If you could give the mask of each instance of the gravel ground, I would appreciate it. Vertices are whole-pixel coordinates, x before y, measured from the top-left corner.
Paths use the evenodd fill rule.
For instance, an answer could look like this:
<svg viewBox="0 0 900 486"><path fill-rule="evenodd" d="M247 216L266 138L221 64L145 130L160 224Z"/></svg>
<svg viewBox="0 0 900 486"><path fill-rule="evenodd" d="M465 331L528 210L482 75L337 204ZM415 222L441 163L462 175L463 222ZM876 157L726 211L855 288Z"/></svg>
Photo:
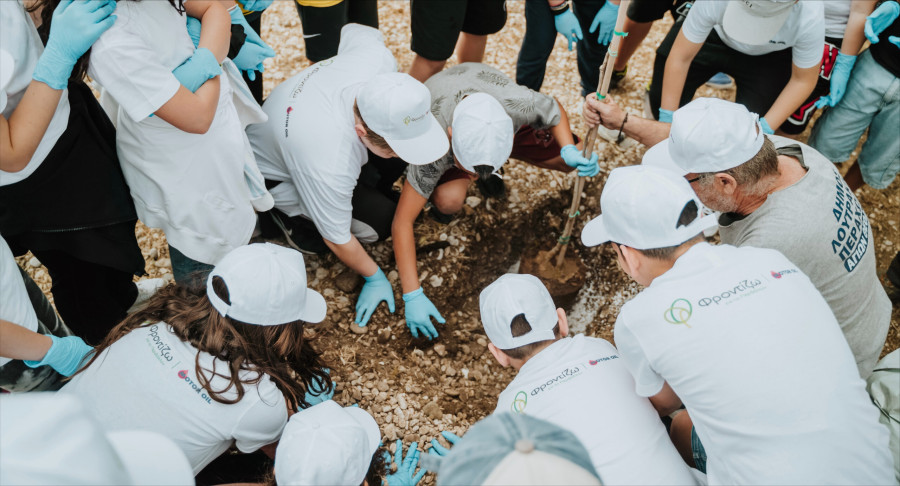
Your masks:
<svg viewBox="0 0 900 486"><path fill-rule="evenodd" d="M359 282L334 256L307 259L311 286L324 294L329 304L328 320L313 328L318 348L324 352L339 386L335 399L344 404L356 403L373 414L381 427L387 443L396 438L425 443L446 429L461 434L467 427L494 410L497 396L513 376L509 370L500 368L486 350L487 341L479 322L477 296L483 287L515 265L527 245L552 246L561 229L573 178L514 161L507 165L507 201L483 201L473 188L463 213L447 226L422 218L415 229L420 248L428 245L429 251L420 252L419 273L426 291L447 320L435 342L411 339L404 322L397 275L389 242L370 245L368 250L396 286L398 306L393 316L382 305L365 329L352 324ZM611 340L618 308L641 289L618 270L613 253L607 248L586 249L576 244L570 249L582 257L589 270L587 282L570 313L570 325L591 335ZM266 91L307 66L299 20L291 1L277 1L263 17L263 36L279 54L265 63ZM880 277L900 246L900 181L881 192L867 187L857 193L871 220ZM564 40L560 36L549 62L543 91L557 97L569 111L575 133L586 133L580 117L580 88L574 52L567 52ZM641 89L650 81L655 46L661 41L672 22L668 17L656 25L631 62L628 78L612 96L633 115L642 113ZM524 1L508 1L509 19L504 29L489 39L485 61L514 78L515 61L524 31ZM382 0L379 7L380 27L403 72L411 63L408 2ZM163 233L138 224L137 233L147 264L148 278L172 275ZM604 144L598 146L603 170L639 163L644 147L637 145L624 151ZM606 175L602 174L587 183L576 233L597 212L599 196ZM46 270L28 254L19 260L47 293L51 286ZM895 306L885 353L900 346L900 309ZM733 97L733 92L702 88L700 96Z"/></svg>

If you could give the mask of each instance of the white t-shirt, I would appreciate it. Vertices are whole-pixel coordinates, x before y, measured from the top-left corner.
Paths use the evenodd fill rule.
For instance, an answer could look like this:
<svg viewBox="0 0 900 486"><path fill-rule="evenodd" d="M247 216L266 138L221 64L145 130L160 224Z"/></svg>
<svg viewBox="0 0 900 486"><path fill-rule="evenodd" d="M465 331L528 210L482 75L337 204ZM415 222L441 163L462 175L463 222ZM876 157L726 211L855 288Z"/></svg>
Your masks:
<svg viewBox="0 0 900 486"><path fill-rule="evenodd" d="M163 322L132 331L105 350L92 365L72 379L59 393L74 393L84 402L86 409L93 411L107 431L137 429L157 432L171 439L182 449L196 474L230 447L233 441L242 452L251 452L278 440L287 421L287 407L284 397L266 374L257 385L244 385L245 395L238 403L228 405L212 400L201 386L195 371L195 357L199 354L199 365L206 370L213 370L214 358L175 336ZM211 388L221 390L229 381L220 376L212 379ZM227 365L219 360L215 369L219 373L228 375ZM237 398L234 388L224 395L230 399ZM255 378L257 373L245 372L247 379Z"/></svg>
<svg viewBox="0 0 900 486"><path fill-rule="evenodd" d="M367 151L354 129L353 106L361 84L378 74L396 71L396 62L384 43L383 35L376 29L356 24L349 24L343 27L337 56L314 64L285 81L273 90L262 107L268 116L267 123L250 125L247 130L260 170L267 180L290 181L270 189L276 207L290 216L302 215L312 220L324 238L336 244L344 244L351 240L352 195L362 167L367 161Z"/></svg>
<svg viewBox="0 0 900 486"><path fill-rule="evenodd" d="M700 243L687 250L669 271L654 280L650 286L622 307L615 326L615 340L624 362L635 378L637 394L649 397L659 393L666 381L684 403L708 455L707 471L709 484L891 484L893 480L887 430L878 421L879 411L872 405L849 348L831 310L804 273L775 250Z"/></svg>
<svg viewBox="0 0 900 486"><path fill-rule="evenodd" d="M824 10L825 36L835 38L843 38L851 10L851 6L852 0L830 0L823 2Z"/></svg>
<svg viewBox="0 0 900 486"><path fill-rule="evenodd" d="M785 23L769 43L762 45L750 45L738 42L730 38L722 28L722 21L729 2L721 0L696 0L690 9L681 31L690 42L697 43L704 43L713 28L717 31L724 44L740 52L750 55L762 55L792 47L792 63L800 68L808 68L820 64L823 55L824 35L824 16L822 2L817 0L800 1L792 7L792 11Z"/></svg>
<svg viewBox="0 0 900 486"><path fill-rule="evenodd" d="M0 47L11 55L14 61L14 72L8 84L0 88L6 95L7 100L4 106L0 106L0 111L8 120L18 105L31 81L35 66L44 49L42 42L30 17L19 0L11 1L0 1ZM0 187L22 181L33 173L50 152L67 126L70 110L67 90L63 90L52 119L30 161L21 171L15 172L0 171Z"/></svg>
<svg viewBox="0 0 900 486"><path fill-rule="evenodd" d="M634 394L634 381L613 346L607 341L578 334L572 338L564 338L552 344L527 361L514 379L500 395L495 413L504 412L520 413L549 421L566 429L576 435L590 453L593 464L605 484L661 485L666 484L696 484L695 479L672 444L658 415L649 400Z"/></svg>
<svg viewBox="0 0 900 486"><path fill-rule="evenodd" d="M231 250L248 242L256 221L249 190L244 180L244 166L253 156L234 107L232 90L227 76L220 76L221 89L215 116L207 134L191 134L178 129L156 116L149 117L176 94L180 84L171 71L192 55L194 48L186 29L185 19L166 1L118 2L116 23L93 44L89 73L118 103L117 150L126 180L130 188L139 218L150 227L163 229L170 244L192 259L212 265Z"/></svg>
<svg viewBox="0 0 900 486"><path fill-rule="evenodd" d="M0 319L16 324L34 332L38 331L38 320L29 298L20 272L10 248L4 239L0 236ZM0 367L11 361L10 358L0 357Z"/></svg>

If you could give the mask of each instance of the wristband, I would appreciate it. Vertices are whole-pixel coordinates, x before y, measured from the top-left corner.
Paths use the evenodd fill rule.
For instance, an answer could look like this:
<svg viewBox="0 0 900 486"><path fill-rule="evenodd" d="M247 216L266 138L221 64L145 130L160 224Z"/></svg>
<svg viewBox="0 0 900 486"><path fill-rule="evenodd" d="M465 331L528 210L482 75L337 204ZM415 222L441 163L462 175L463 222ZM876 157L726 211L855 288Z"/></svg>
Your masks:
<svg viewBox="0 0 900 486"><path fill-rule="evenodd" d="M564 1L564 2L558 5L554 6L550 6L551 11L553 12L554 16L558 16L569 10L569 5L568 1Z"/></svg>

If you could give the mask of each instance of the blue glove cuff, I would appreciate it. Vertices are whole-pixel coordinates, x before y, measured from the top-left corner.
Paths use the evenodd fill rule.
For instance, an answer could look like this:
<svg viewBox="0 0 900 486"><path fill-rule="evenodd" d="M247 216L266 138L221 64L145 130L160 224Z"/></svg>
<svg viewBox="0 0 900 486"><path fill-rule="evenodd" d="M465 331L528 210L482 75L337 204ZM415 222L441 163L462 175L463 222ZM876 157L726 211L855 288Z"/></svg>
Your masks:
<svg viewBox="0 0 900 486"><path fill-rule="evenodd" d="M849 55L839 52L835 62L835 68L846 65L847 68L850 69L854 66L858 56L853 55Z"/></svg>
<svg viewBox="0 0 900 486"><path fill-rule="evenodd" d="M52 45L48 45L36 63L32 78L46 84L52 88L58 90L66 89L68 81L77 60L68 59L65 55L60 55Z"/></svg>
<svg viewBox="0 0 900 486"><path fill-rule="evenodd" d="M52 342L51 346L48 350L44 357L40 361L28 360L23 360L27 367L34 368L42 366L49 364L46 359L51 355L51 350L56 346L59 340L58 336L52 335L47 336L51 338Z"/></svg>
<svg viewBox="0 0 900 486"><path fill-rule="evenodd" d="M660 108L659 111L659 116L658 121L669 123L671 123L673 119L674 112L673 111Z"/></svg>
<svg viewBox="0 0 900 486"><path fill-rule="evenodd" d="M379 267L376 272L372 275L367 277L363 277L366 282L371 282L381 280L383 279L386 280L386 277L381 268Z"/></svg>
<svg viewBox="0 0 900 486"><path fill-rule="evenodd" d="M423 290L420 286L419 288L411 292L402 295L404 302L409 302L413 300L421 295L425 294Z"/></svg>

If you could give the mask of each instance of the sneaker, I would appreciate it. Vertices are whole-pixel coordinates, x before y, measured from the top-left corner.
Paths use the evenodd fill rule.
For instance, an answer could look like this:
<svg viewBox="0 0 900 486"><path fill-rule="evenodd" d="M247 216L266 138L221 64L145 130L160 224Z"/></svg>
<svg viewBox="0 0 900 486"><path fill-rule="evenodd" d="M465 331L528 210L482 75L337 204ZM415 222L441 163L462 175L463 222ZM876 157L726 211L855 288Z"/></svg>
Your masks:
<svg viewBox="0 0 900 486"><path fill-rule="evenodd" d="M503 199L506 195L504 183L501 175L497 174L491 174L491 176L485 179L479 178L475 180L476 185L483 196L489 198Z"/></svg>
<svg viewBox="0 0 900 486"><path fill-rule="evenodd" d="M291 247L307 255L322 255L327 254L331 251L318 231L312 221L302 217L289 217L277 209L273 209L260 215L267 215L273 225L279 229L287 244Z"/></svg>
<svg viewBox="0 0 900 486"><path fill-rule="evenodd" d="M609 87L610 90L617 88L619 85L625 78L627 74L628 67L626 66L622 71L613 70L610 80Z"/></svg>
<svg viewBox="0 0 900 486"><path fill-rule="evenodd" d="M167 284L167 280L163 278L153 278L151 279L146 279L135 282L138 293L136 300L126 313L129 314L141 309L148 300L157 293L159 289L163 287Z"/></svg>
<svg viewBox="0 0 900 486"><path fill-rule="evenodd" d="M720 72L711 77L705 84L710 87L716 89L728 89L734 87L734 82L731 77L724 73Z"/></svg>

